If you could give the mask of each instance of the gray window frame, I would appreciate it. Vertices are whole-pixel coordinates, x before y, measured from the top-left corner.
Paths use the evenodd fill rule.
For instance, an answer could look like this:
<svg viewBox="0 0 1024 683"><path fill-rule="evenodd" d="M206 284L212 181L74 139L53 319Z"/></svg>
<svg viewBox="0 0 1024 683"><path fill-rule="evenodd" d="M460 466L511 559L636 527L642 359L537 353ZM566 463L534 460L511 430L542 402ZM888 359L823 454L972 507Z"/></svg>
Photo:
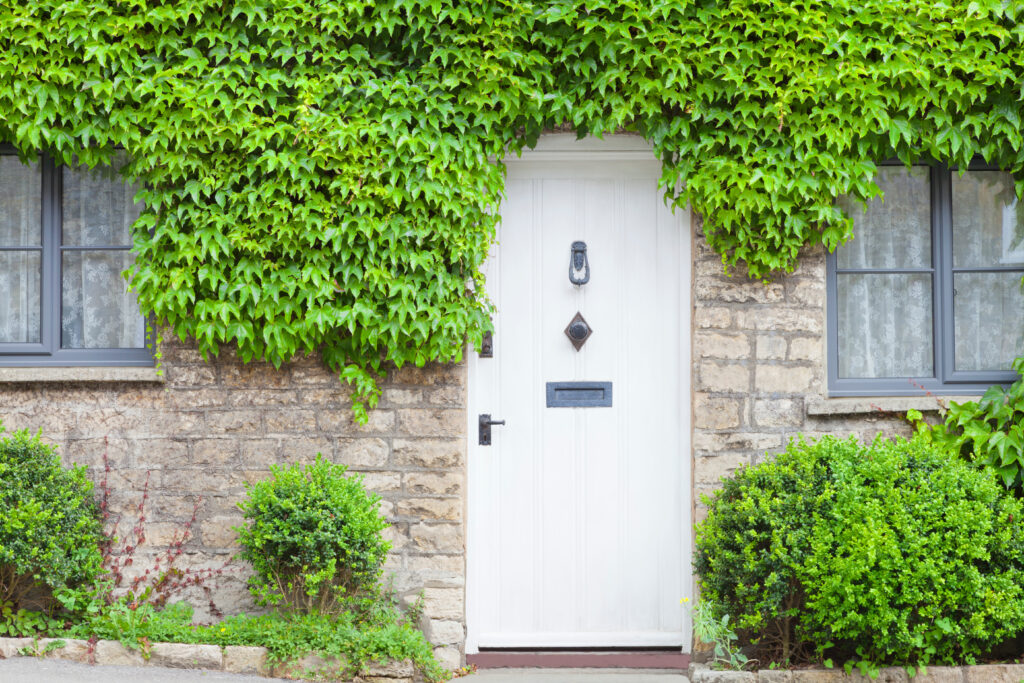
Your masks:
<svg viewBox="0 0 1024 683"><path fill-rule="evenodd" d="M0 342L0 367L75 367L90 366L113 367L151 367L155 365L152 350L155 339L153 327L147 320L145 348L61 349L61 319L62 283L61 272L62 252L76 250L103 251L130 251L131 246L79 247L62 245L62 166L46 153L39 153L39 167L41 176L41 242L39 247L0 247L0 251L36 251L41 253L40 312L40 343L20 343ZM0 155L18 155L13 146L0 144Z"/></svg>
<svg viewBox="0 0 1024 683"><path fill-rule="evenodd" d="M932 261L932 268L916 268L838 269L836 252L828 253L826 261L827 329L827 387L829 396L916 396L929 394L966 395L982 393L994 384L1010 384L1019 377L1012 370L976 372L956 371L954 364L954 303L953 280L957 272L1019 272L1024 276L1024 265L958 268L953 268L952 179L958 168L938 163L920 164L930 168ZM928 273L932 275L933 325L933 377L870 378L839 378L837 276L843 273ZM975 161L968 166L969 171L1000 171L998 167ZM878 166L903 166L902 162L890 160Z"/></svg>

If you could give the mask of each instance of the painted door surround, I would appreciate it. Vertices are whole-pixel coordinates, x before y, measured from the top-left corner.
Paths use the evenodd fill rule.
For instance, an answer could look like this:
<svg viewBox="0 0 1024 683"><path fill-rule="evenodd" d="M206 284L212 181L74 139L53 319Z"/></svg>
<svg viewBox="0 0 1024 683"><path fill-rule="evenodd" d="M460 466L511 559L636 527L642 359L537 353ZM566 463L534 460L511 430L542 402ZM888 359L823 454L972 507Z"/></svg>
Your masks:
<svg viewBox="0 0 1024 683"><path fill-rule="evenodd" d="M636 135L577 140L574 135L544 135L535 149L506 160L507 181L497 242L485 267L488 292L497 307L492 359L469 354L467 600L467 654L490 648L552 648L678 647L689 650L691 624L678 599L691 593L690 307L691 225L689 211L668 209L657 185L661 167L648 144ZM611 407L549 407L548 382L611 382ZM571 244L585 241L592 278L580 286L570 282ZM566 333L575 314L581 314L593 331L578 352ZM478 445L478 415L506 422L492 427L492 445Z"/></svg>

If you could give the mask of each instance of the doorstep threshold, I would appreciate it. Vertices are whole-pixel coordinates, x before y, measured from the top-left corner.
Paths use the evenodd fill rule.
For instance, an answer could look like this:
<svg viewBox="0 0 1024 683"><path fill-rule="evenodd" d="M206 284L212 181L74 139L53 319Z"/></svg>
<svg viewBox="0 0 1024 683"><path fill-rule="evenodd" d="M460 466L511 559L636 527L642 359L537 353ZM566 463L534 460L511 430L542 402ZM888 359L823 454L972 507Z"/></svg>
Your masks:
<svg viewBox="0 0 1024 683"><path fill-rule="evenodd" d="M690 665L690 655L674 650L651 650L633 649L611 650L502 650L486 650L466 656L467 664L474 665L479 669L502 668L605 668L684 670Z"/></svg>

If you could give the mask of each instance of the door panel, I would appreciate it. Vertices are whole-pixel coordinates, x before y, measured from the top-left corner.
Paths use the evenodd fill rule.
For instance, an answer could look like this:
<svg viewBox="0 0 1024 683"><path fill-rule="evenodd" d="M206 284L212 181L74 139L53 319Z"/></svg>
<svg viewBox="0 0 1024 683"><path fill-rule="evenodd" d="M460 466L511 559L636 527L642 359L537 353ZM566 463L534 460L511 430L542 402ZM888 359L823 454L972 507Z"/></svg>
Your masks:
<svg viewBox="0 0 1024 683"><path fill-rule="evenodd" d="M493 358L469 357L470 389L468 651L481 647L681 646L689 643L689 626L678 600L690 593L689 302L689 212L667 209L657 185L661 165L635 137L573 143L554 135L519 160L510 161L498 241L485 268L488 292L497 307ZM612 407L546 408L545 386L552 381L612 381ZM585 240L591 269L590 283L576 287L568 279L570 244ZM576 351L563 331L578 310L594 331L580 351ZM483 412L507 422L494 427L492 446L477 446L477 416Z"/></svg>

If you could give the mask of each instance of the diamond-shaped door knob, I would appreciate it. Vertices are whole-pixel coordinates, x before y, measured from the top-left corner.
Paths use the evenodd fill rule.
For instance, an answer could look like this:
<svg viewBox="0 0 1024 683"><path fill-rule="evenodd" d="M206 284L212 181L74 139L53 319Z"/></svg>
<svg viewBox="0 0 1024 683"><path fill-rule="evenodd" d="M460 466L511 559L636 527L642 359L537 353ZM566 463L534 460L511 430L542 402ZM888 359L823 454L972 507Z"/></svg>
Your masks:
<svg viewBox="0 0 1024 683"><path fill-rule="evenodd" d="M577 351L579 351L591 335L593 330L578 311L565 330L566 335Z"/></svg>

